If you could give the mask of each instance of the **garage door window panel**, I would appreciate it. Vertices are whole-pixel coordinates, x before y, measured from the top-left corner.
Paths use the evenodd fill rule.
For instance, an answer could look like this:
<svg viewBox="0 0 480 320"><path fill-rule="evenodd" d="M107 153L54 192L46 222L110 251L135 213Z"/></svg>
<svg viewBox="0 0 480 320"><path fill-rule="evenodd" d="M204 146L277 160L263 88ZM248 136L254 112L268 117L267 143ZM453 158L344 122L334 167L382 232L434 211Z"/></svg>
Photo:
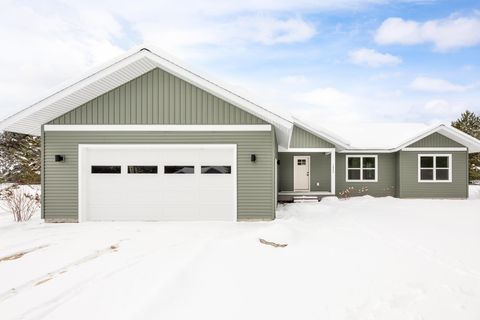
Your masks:
<svg viewBox="0 0 480 320"><path fill-rule="evenodd" d="M210 166L201 166L201 173L204 174L231 174L231 166L216 166L212 165Z"/></svg>
<svg viewBox="0 0 480 320"><path fill-rule="evenodd" d="M92 165L91 168L91 173L94 174L121 174L121 166L112 166L96 165Z"/></svg>
<svg viewBox="0 0 480 320"><path fill-rule="evenodd" d="M128 166L128 173L131 174L157 174L158 172L158 166Z"/></svg>
<svg viewBox="0 0 480 320"><path fill-rule="evenodd" d="M193 174L195 173L194 166L192 165L186 165L182 166L178 165L179 166L173 166L169 165L164 167L164 173L167 174Z"/></svg>

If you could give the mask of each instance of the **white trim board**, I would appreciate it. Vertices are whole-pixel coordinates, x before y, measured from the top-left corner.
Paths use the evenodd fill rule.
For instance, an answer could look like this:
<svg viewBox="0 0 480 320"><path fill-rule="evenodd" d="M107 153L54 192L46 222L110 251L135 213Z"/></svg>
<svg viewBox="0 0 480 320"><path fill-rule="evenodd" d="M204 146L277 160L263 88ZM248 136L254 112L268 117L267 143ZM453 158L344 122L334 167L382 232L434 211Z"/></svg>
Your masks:
<svg viewBox="0 0 480 320"><path fill-rule="evenodd" d="M334 153L336 149L334 148L289 148L287 149L280 146L279 145L278 152L297 153L295 152L306 153L319 153L324 152L328 153L332 152Z"/></svg>
<svg viewBox="0 0 480 320"><path fill-rule="evenodd" d="M217 132L222 131L272 131L272 125L44 125L44 131L98 131L213 131Z"/></svg>
<svg viewBox="0 0 480 320"><path fill-rule="evenodd" d="M339 153L346 154L354 153L354 154L373 153L371 154L384 153L393 153L399 150L387 149L345 149L347 150L343 150L339 151Z"/></svg>
<svg viewBox="0 0 480 320"><path fill-rule="evenodd" d="M406 147L408 148L404 148L400 151L404 151L423 152L430 152L437 151L441 152L448 151L465 151L469 150L465 147L414 147L410 148Z"/></svg>

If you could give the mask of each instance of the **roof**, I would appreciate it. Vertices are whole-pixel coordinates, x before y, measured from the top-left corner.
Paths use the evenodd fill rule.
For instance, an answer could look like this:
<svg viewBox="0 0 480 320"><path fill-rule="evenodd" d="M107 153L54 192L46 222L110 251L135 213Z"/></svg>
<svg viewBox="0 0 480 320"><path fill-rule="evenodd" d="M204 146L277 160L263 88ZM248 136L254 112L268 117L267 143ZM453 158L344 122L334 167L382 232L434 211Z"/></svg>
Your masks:
<svg viewBox="0 0 480 320"><path fill-rule="evenodd" d="M397 147L405 141L425 131L430 127L421 123L380 123L367 122L363 123L326 123L325 125L328 130L335 132L346 140L350 146L350 148L365 149L391 149Z"/></svg>
<svg viewBox="0 0 480 320"><path fill-rule="evenodd" d="M341 126L333 128L322 128L317 125L308 124L294 117L288 118L274 113L229 89L228 86L218 81L213 81L160 50L150 46L140 46L107 63L88 72L75 80L67 82L43 99L15 114L0 123L0 130L36 135L40 134L41 126L87 102L155 68L160 68L262 119L275 127L278 144L287 149L290 136L295 125L321 138L331 142L342 152L355 150L359 151L376 150L384 152L394 152L434 132L438 132L468 147L470 152L480 152L480 141L450 126L442 125L430 128L417 124L401 130L398 124L384 124L376 126L349 125L347 130ZM396 128L397 134L388 133Z"/></svg>
<svg viewBox="0 0 480 320"><path fill-rule="evenodd" d="M358 151L387 152L396 152L434 133L439 133L467 147L470 153L480 152L480 141L473 137L455 128L448 125L442 124L431 126L419 123L384 123L380 124L370 123L347 125L330 125L329 129L333 129L349 141L349 147L341 151L344 152Z"/></svg>

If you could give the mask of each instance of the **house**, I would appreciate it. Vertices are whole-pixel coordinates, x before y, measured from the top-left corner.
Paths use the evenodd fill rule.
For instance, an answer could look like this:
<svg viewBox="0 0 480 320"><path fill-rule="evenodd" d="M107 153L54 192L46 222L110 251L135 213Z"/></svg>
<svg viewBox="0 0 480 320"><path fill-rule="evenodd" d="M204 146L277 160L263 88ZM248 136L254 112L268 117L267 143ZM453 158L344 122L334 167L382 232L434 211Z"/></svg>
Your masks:
<svg viewBox="0 0 480 320"><path fill-rule="evenodd" d="M405 198L468 198L468 153L480 152L480 141L449 126L440 125L416 135L394 147L381 149L356 148L340 137L320 128L321 123L313 127L296 119L284 118L191 71L171 58L146 48L141 48L97 69L2 122L0 129L42 136L42 214L47 222L72 222L94 220L225 220L274 219L277 200L291 200L295 197L314 198L329 195L338 195L346 190L356 194Z"/></svg>

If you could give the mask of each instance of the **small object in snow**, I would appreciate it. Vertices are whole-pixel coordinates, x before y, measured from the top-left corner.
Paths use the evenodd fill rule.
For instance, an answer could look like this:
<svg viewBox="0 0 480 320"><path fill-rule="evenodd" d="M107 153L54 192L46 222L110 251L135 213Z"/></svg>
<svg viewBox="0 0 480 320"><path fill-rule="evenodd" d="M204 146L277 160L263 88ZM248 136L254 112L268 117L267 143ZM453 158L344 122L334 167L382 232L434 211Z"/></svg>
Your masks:
<svg viewBox="0 0 480 320"><path fill-rule="evenodd" d="M278 248L276 247L280 247L282 248L288 246L288 244L280 244L273 242L268 241L261 238L259 238L259 242L263 244L272 246Z"/></svg>

